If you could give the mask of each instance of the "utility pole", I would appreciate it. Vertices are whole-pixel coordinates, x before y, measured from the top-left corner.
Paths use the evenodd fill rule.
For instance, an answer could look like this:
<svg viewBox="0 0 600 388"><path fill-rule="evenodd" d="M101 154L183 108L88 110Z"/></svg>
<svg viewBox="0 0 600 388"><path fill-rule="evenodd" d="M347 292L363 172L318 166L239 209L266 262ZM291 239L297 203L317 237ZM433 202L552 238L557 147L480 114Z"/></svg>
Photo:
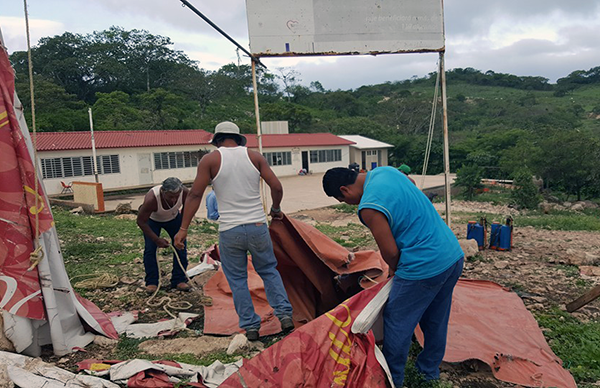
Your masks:
<svg viewBox="0 0 600 388"><path fill-rule="evenodd" d="M95 143L93 127L92 110L91 108L88 108L89 118L90 123L91 139L92 150L93 160L93 169L96 183L99 183L98 172L97 160Z"/></svg>

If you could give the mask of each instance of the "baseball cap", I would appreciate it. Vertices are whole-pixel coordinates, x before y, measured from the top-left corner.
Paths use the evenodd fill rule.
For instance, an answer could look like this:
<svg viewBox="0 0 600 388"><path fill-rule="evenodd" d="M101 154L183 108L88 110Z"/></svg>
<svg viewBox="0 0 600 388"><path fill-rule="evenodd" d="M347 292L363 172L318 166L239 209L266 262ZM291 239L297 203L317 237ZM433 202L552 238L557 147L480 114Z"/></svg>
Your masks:
<svg viewBox="0 0 600 388"><path fill-rule="evenodd" d="M409 174L411 172L411 168L407 165L405 164L403 164L397 169L406 174Z"/></svg>

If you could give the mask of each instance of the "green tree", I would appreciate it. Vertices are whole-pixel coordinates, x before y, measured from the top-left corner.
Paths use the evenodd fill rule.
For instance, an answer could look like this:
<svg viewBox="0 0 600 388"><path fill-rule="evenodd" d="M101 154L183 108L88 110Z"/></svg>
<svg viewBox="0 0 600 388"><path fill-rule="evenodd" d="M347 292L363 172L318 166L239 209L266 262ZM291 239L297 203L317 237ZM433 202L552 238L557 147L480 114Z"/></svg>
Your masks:
<svg viewBox="0 0 600 388"><path fill-rule="evenodd" d="M288 102L290 102L296 88L301 80L300 78L300 73L292 68L288 67L281 67L276 69L279 73L277 76L278 79L280 79L284 86L283 91L287 98Z"/></svg>
<svg viewBox="0 0 600 388"><path fill-rule="evenodd" d="M481 181L483 172L482 168L474 164L464 165L457 171L455 185L464 189L464 194L466 199L471 200L476 195L476 190L482 187Z"/></svg>
<svg viewBox="0 0 600 388"><path fill-rule="evenodd" d="M129 95L120 91L116 91L109 93L97 93L97 99L92 109L94 122L94 128L98 130L132 130L149 129L144 127L143 117L143 113L135 107L131 100Z"/></svg>
<svg viewBox="0 0 600 388"><path fill-rule="evenodd" d="M280 101L281 102L263 104L261 108L261 120L266 121L275 121L284 120L288 121L292 132L299 132L306 131L312 123L312 115L308 109L301 105Z"/></svg>
<svg viewBox="0 0 600 388"><path fill-rule="evenodd" d="M513 178L513 184L514 188L511 193L510 197L511 203L523 208L530 209L535 209L541 201L541 197L535 184L533 183L531 170L522 169L514 173Z"/></svg>
<svg viewBox="0 0 600 388"><path fill-rule="evenodd" d="M93 104L96 92L108 93L118 90L128 93L148 91L152 88L164 87L172 82L173 68L178 64L193 66L193 62L184 54L169 47L172 43L169 38L151 34L143 30L135 30L127 31L119 27L111 27L110 29L86 35L76 34L67 32L59 36L42 38L37 46L32 49L33 66L34 74L39 74L44 76L65 89L68 93L77 95L79 99ZM10 56L17 74L26 74L28 61L25 53L17 52Z"/></svg>
<svg viewBox="0 0 600 388"><path fill-rule="evenodd" d="M34 87L36 110L36 124L37 130L50 132L61 131L79 131L89 129L89 123L87 111L87 106L84 102L77 99L77 96L68 93L61 87L39 75L34 75ZM31 125L31 109L29 81L28 77L17 80L15 87L23 104L27 122Z"/></svg>
<svg viewBox="0 0 600 388"><path fill-rule="evenodd" d="M147 129L161 129L165 130L172 129L184 129L189 128L187 120L188 116L193 112L193 106L191 102L186 100L179 96L162 89L157 89L150 92L141 94L139 97L141 107L144 111L144 122Z"/></svg>
<svg viewBox="0 0 600 388"><path fill-rule="evenodd" d="M600 140L582 131L556 130L546 134L544 138L540 139L540 146L543 157L536 167L543 179L548 181L551 187L557 188L574 195L580 200L584 192L595 185L596 173L600 164Z"/></svg>

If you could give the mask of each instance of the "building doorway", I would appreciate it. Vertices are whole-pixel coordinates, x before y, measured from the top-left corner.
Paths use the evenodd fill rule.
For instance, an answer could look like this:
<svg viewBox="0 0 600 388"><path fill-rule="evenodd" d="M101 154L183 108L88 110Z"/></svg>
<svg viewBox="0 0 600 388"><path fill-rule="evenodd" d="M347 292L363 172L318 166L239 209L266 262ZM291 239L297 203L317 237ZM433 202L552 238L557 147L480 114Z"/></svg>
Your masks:
<svg viewBox="0 0 600 388"><path fill-rule="evenodd" d="M138 154L139 183L141 185L148 185L153 184L151 154L147 153L142 154Z"/></svg>
<svg viewBox="0 0 600 388"><path fill-rule="evenodd" d="M308 151L302 151L302 167L308 174L309 170L309 155Z"/></svg>

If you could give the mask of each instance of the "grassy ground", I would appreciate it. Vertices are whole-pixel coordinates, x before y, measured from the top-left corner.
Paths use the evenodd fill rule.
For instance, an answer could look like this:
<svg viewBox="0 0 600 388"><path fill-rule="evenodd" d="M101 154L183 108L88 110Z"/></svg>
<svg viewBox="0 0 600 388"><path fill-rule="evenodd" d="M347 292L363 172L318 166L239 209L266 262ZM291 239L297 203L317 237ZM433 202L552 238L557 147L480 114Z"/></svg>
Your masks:
<svg viewBox="0 0 600 388"><path fill-rule="evenodd" d="M53 210L65 261L66 270L70 277L85 274L111 273L121 278L126 277L141 279L144 273L142 261L143 241L142 234L133 219L119 219L114 216L74 215L56 208ZM556 308L535 315L554 352L562 359L581 387L589 386L600 379L600 323L595 321L582 321ZM600 212L590 211L581 213L561 212L546 214L532 211L515 218L515 227L531 226L537 229L564 230L581 230L600 231ZM361 249L375 246L370 232L357 221L344 226L333 226L327 223L317 223L318 229L348 249ZM106 296L106 291L92 291L82 288L75 289L90 299L105 311L131 308L147 297L140 289L140 284L133 284L119 296L111 298ZM190 262L198 262L199 253L217 241L218 235L215 223L199 222L191 226L189 246L191 254ZM155 358L139 351L138 346L141 341L122 337L112 357L119 359L127 359L136 357ZM229 363L235 358L222 353L216 353L202 358L187 354L175 354L159 357L194 364L208 365L216 359ZM451 387L452 382L442 381L432 385L421 382L414 368L414 349L406 375L411 387ZM582 281L582 288L589 285L580 278L577 268L572 266L564 266L560 272L574 282ZM480 217L479 213L453 213L454 222L463 223ZM338 212L355 213L357 207L342 204L334 206ZM170 259L168 252L161 257L167 266L163 272L171 272L168 266ZM280 338L264 340L267 347ZM517 284L514 289L518 293L521 285ZM488 221L495 221L494 216L489 216ZM182 333L178 336L186 336L190 333ZM496 197L493 201L502 201ZM497 217L501 222L502 216Z"/></svg>

